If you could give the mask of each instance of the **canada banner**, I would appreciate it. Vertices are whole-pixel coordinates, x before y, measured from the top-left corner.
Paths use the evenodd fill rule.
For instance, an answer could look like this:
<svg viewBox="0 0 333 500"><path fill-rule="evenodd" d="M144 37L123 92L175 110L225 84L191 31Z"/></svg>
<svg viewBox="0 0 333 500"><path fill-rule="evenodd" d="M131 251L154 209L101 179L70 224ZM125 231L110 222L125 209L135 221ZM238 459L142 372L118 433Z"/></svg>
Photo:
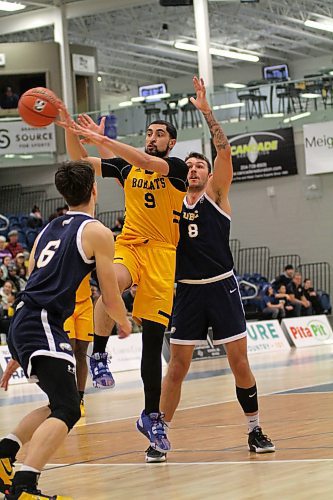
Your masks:
<svg viewBox="0 0 333 500"><path fill-rule="evenodd" d="M297 168L293 132L292 128L274 130L261 132L252 132L228 137L231 148L233 167L234 173L233 182L237 182L293 175L297 175ZM213 146L213 158L217 155Z"/></svg>

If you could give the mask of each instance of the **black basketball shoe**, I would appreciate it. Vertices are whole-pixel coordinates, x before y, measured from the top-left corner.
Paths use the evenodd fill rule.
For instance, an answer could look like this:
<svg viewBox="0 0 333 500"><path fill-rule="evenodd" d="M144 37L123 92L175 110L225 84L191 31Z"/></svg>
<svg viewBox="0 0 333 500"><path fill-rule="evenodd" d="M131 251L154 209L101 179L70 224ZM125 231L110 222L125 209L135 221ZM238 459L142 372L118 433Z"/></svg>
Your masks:
<svg viewBox="0 0 333 500"><path fill-rule="evenodd" d="M263 434L261 427L257 426L249 433L248 438L248 449L253 452L260 453L267 453L275 451L275 446L272 442L268 436Z"/></svg>
<svg viewBox="0 0 333 500"><path fill-rule="evenodd" d="M146 451L146 455L145 460L147 463L156 463L165 462L166 460L166 453L163 453L155 449L151 446L150 445Z"/></svg>

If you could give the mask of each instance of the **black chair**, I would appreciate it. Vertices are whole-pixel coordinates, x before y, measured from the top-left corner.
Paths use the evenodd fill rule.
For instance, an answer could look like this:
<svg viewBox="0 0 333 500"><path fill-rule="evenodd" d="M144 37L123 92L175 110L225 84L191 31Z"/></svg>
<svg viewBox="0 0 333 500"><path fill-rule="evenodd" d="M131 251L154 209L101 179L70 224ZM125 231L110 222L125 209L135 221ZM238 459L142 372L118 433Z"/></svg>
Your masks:
<svg viewBox="0 0 333 500"><path fill-rule="evenodd" d="M162 113L165 120L169 122L177 129L178 129L178 114L179 110L177 104L177 102L173 101L171 101L167 103L167 105L166 109L162 110ZM173 106L169 106L172 105L173 103Z"/></svg>
<svg viewBox="0 0 333 500"><path fill-rule="evenodd" d="M279 113L283 112L289 114L292 112L296 113L297 112L302 112L303 108L301 99L300 95L304 90L295 87L294 83L289 83L285 85L276 85L276 95L279 101L278 110Z"/></svg>
<svg viewBox="0 0 333 500"><path fill-rule="evenodd" d="M308 80L305 81L305 88L304 93L308 93L317 94L318 98L305 98L305 111L307 111L309 103L313 102L315 111L318 109L318 99L321 96L325 107L325 104L323 94L324 84L322 78L322 74L315 74L311 75L305 75L304 78ZM311 78L311 80L308 79Z"/></svg>
<svg viewBox="0 0 333 500"><path fill-rule="evenodd" d="M146 129L147 129L151 122L155 121L160 119L160 114L161 110L160 108L150 107L145 107L146 121Z"/></svg>
<svg viewBox="0 0 333 500"><path fill-rule="evenodd" d="M199 113L197 109L191 102L192 101L188 101L188 103L181 107L182 115L181 126L182 130L184 128L193 128L201 126L201 119Z"/></svg>

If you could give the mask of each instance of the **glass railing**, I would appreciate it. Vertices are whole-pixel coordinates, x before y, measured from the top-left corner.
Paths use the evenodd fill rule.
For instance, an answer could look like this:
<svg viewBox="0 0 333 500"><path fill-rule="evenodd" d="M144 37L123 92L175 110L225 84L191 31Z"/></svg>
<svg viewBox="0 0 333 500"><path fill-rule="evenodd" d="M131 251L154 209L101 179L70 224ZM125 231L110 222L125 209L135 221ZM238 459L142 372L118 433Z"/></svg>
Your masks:
<svg viewBox="0 0 333 500"><path fill-rule="evenodd" d="M333 71L329 71L324 74L314 74L300 80L276 81L251 81L247 86L233 83L234 88L218 86L211 96L211 103L217 118L221 123L226 124L225 129L229 132L229 124L233 124L232 129L241 131L250 126L266 127L266 123L256 121L266 119L268 128L273 121L268 120L275 118L274 126L284 127L310 120L315 122L333 119ZM165 94L155 101L147 99L140 102L135 97L108 109L90 112L91 117L96 121L102 116L107 116L107 135L137 145L142 145L142 138L149 123L156 119L163 119L172 122L180 132L181 141L188 136L195 137L203 137L202 117L188 99L193 93ZM20 152L9 150L6 130L8 124L19 121L17 110L0 110L0 166L56 163L56 153L44 151L34 153L30 150L26 153L22 147ZM57 131L57 147L61 137L61 132ZM57 153L63 153L59 147Z"/></svg>

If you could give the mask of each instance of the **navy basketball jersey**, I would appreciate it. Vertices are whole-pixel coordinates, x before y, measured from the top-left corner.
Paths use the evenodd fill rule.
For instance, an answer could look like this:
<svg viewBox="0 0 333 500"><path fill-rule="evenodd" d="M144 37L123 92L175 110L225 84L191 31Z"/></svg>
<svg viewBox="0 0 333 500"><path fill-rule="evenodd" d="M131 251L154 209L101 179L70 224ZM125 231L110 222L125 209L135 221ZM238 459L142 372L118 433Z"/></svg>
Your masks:
<svg viewBox="0 0 333 500"><path fill-rule="evenodd" d="M28 306L41 308L58 314L60 318L65 319L73 313L75 306L75 294L77 289L85 276L95 268L95 259L90 259L84 253L81 241L82 231L86 224L96 220L86 214L68 211L66 215L54 219L41 233L35 251L35 265L25 289L19 297Z"/></svg>
<svg viewBox="0 0 333 500"><path fill-rule="evenodd" d="M223 211L205 192L193 206L188 205L185 197L180 220L180 238L177 250L177 257L176 280L198 280L211 278L229 272L233 269L233 259L229 245L230 226L231 222L230 216Z"/></svg>

